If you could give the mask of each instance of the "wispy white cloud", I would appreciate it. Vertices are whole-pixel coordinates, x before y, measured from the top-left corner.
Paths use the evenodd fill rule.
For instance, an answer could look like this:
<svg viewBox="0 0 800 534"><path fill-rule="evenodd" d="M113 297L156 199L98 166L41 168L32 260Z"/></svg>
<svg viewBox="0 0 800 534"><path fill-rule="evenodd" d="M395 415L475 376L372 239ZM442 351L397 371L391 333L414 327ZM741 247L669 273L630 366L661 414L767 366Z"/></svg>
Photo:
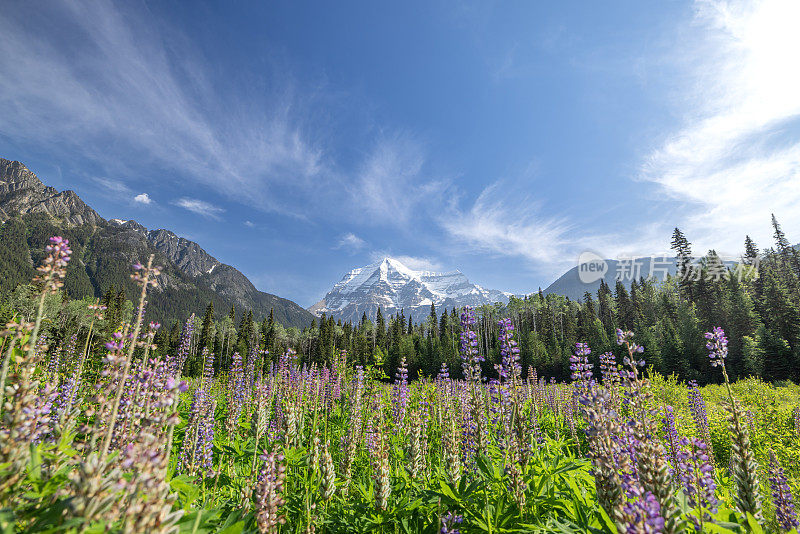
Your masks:
<svg viewBox="0 0 800 534"><path fill-rule="evenodd" d="M220 220L220 215L226 211L224 209L199 199L183 197L175 201L174 204L199 215L216 220Z"/></svg>
<svg viewBox="0 0 800 534"><path fill-rule="evenodd" d="M249 228L253 228L257 225L251 221L248 220L244 222L244 225Z"/></svg>
<svg viewBox="0 0 800 534"><path fill-rule="evenodd" d="M91 180L107 193L114 194L126 197L129 197L132 193L131 189L122 181L101 177L95 177Z"/></svg>
<svg viewBox="0 0 800 534"><path fill-rule="evenodd" d="M431 271L438 272L444 270L443 264L433 257L426 256L400 255L391 253L389 250L374 250L369 253L370 261L376 262L386 258L393 258L412 270L425 271Z"/></svg>
<svg viewBox="0 0 800 534"><path fill-rule="evenodd" d="M147 205L151 204L153 202L152 200L147 193L143 193L136 195L133 199L135 203L137 203Z"/></svg>
<svg viewBox="0 0 800 534"><path fill-rule="evenodd" d="M449 187L447 180L427 176L425 169L426 163L425 152L422 143L407 134L399 134L392 136L382 136L364 160L351 191L353 202L360 208L360 212L365 215L374 223L389 226L406 224L416 209L423 204L435 204L441 201L442 193Z"/></svg>
<svg viewBox="0 0 800 534"><path fill-rule="evenodd" d="M432 271L436 272L444 270L443 265L435 259L429 257L425 257L404 255L394 256L393 257L408 267L414 270L425 271Z"/></svg>
<svg viewBox="0 0 800 534"><path fill-rule="evenodd" d="M143 193L135 194L133 190L127 184L122 181L103 177L93 177L91 180L98 186L100 190L105 196L117 198L119 200L141 205L149 205L154 202L148 193Z"/></svg>
<svg viewBox="0 0 800 534"><path fill-rule="evenodd" d="M277 61L266 68L264 74L238 72L235 86L225 71L225 65L214 64L177 29L137 4L116 4L108 0L91 0L85 4L56 0L35 11L22 2L5 10L0 20L0 72L14 74L0 77L0 134L46 147L55 159L88 159L112 175L125 178L130 185L136 177L142 187L153 173L198 184L235 202L304 219L345 219L355 223L369 222L391 227L405 226L420 205L435 204L448 182L429 176L424 143L409 133L391 133L390 126L372 129L371 118L356 149L372 143L360 156L344 162L338 159L333 124L339 111L334 104L344 91L327 87L325 81L296 83L291 71Z"/></svg>
<svg viewBox="0 0 800 534"><path fill-rule="evenodd" d="M67 153L77 151L104 166L119 169L153 162L230 196L263 209L281 211L285 209L270 191L274 188L305 190L324 168L324 152L313 139L297 103L308 104L289 82L271 94L248 95L246 90L233 99L220 92L219 79L211 83L206 59L175 30L149 12L143 13L132 4L115 4L107 0L95 0L83 3L56 1L30 11L25 3L7 7L0 21L0 106L0 133L13 138L33 141ZM280 80L291 80L291 74L280 71Z"/></svg>
<svg viewBox="0 0 800 534"><path fill-rule="evenodd" d="M473 203L464 210L454 204L449 211L441 217L440 222L451 236L481 252L489 252L505 256L515 256L524 258L532 262L550 264L554 262L563 261L565 249L569 242L566 236L571 227L566 219L541 216L538 212L536 201L529 196L516 191L507 190L504 183L496 182L483 190Z"/></svg>
<svg viewBox="0 0 800 534"><path fill-rule="evenodd" d="M754 2L701 0L696 3L695 27L685 34L691 36L674 53L685 68L682 97L675 106L685 123L649 155L641 171L642 179L656 183L671 199L681 202L673 214L687 233L701 244L734 251L739 250L745 233L753 234L763 242L769 239L769 216L774 211L790 234L800 234L800 140L800 69L797 62L797 52L800 48L800 3L793 0L761 0ZM685 57L693 58L687 65Z"/></svg>
<svg viewBox="0 0 800 534"><path fill-rule="evenodd" d="M354 252L360 250L366 245L366 241L351 232L342 236L339 240L334 248L345 248L350 250Z"/></svg>

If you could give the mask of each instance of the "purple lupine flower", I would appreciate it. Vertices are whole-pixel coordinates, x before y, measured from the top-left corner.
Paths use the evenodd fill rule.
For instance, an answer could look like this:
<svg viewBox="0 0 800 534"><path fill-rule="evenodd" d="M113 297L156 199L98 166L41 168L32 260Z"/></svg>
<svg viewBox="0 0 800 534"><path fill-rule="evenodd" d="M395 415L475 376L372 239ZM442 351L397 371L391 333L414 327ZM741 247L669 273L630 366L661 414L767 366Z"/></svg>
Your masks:
<svg viewBox="0 0 800 534"><path fill-rule="evenodd" d="M619 382L620 377L614 354L611 352L607 352L599 355L600 365L600 370L603 384L608 385Z"/></svg>
<svg viewBox="0 0 800 534"><path fill-rule="evenodd" d="M501 359L501 365L498 370L501 380L510 380L515 384L521 375L521 366L519 362L519 349L516 342L513 337L514 326L510 318L500 319L498 323L500 329L498 339L500 347Z"/></svg>
<svg viewBox="0 0 800 534"><path fill-rule="evenodd" d="M233 432L237 425L242 412L245 396L245 380L242 359L238 352L234 352L229 373L228 392L228 414L226 424L229 434Z"/></svg>
<svg viewBox="0 0 800 534"><path fill-rule="evenodd" d="M393 406L395 414L395 419L399 426L402 426L404 420L409 397L408 378L408 373L405 356L402 356L396 374L396 378L394 388L394 398L395 402Z"/></svg>
<svg viewBox="0 0 800 534"><path fill-rule="evenodd" d="M194 327L195 317L193 313L187 320L182 332L177 355L173 358L169 358L170 362L168 371L171 376L176 377L181 373L186 362L191 353L192 344L192 340L194 332Z"/></svg>
<svg viewBox="0 0 800 534"><path fill-rule="evenodd" d="M362 365L355 365L356 373L356 378L355 383L356 389L359 393L363 391L364 385L364 369Z"/></svg>
<svg viewBox="0 0 800 534"><path fill-rule="evenodd" d="M547 394L546 398L548 406L551 410L554 415L558 415L559 411L559 405L557 395L557 390L556 379L551 376L549 385L544 386ZM542 380L544 381L544 377Z"/></svg>
<svg viewBox="0 0 800 534"><path fill-rule="evenodd" d="M624 331L620 328L616 329L617 345L626 345L628 352L623 361L623 364L630 367L643 367L645 363L644 360L633 360L633 355L637 353L643 353L644 347L639 345L632 341L634 333L630 331Z"/></svg>
<svg viewBox="0 0 800 534"><path fill-rule="evenodd" d="M489 399L488 407L489 411L492 415L492 424L496 424L500 410L500 384L497 379L491 378L488 382L486 389Z"/></svg>
<svg viewBox="0 0 800 534"><path fill-rule="evenodd" d="M437 375L437 380L440 381L449 381L450 377L449 376L449 371L447 366L445 362L442 362L441 368L440 369Z"/></svg>
<svg viewBox="0 0 800 534"><path fill-rule="evenodd" d="M83 353L76 362L72 373L70 375L59 387L59 392L54 404L56 414L60 418L71 411L75 400L75 396L80 387L81 376L83 367ZM74 351L74 343L71 339L72 350ZM77 337L73 336L74 341Z"/></svg>
<svg viewBox="0 0 800 534"><path fill-rule="evenodd" d="M260 457L264 463L259 473L256 485L256 522L260 533L277 533L279 526L286 522L285 517L279 512L285 501L283 497L285 472L284 458L282 454L267 454Z"/></svg>
<svg viewBox="0 0 800 534"><path fill-rule="evenodd" d="M64 344L62 343L58 350L54 351L51 355L49 360L47 364L47 373L51 375L56 375L60 368L65 350ZM40 336L40 340L44 338L44 336Z"/></svg>
<svg viewBox="0 0 800 534"><path fill-rule="evenodd" d="M708 445L710 444L710 433L706 408L706 404L698 388L697 382L692 380L688 384L688 402L690 410L697 432L702 438L704 442ZM712 465L714 462L713 455L711 457Z"/></svg>
<svg viewBox="0 0 800 534"><path fill-rule="evenodd" d="M473 311L469 306L465 306L461 314L461 324L460 349L465 380L470 381L480 381L481 369L480 364L484 359L479 353L477 335L472 329L476 323L476 319Z"/></svg>
<svg viewBox="0 0 800 534"><path fill-rule="evenodd" d="M720 327L714 327L711 332L706 332L704 337L708 340L706 347L709 351L709 357L712 366L724 366L724 361L728 353L728 342L724 330Z"/></svg>
<svg viewBox="0 0 800 534"><path fill-rule="evenodd" d="M190 407L187 428L184 439L183 446L179 454L176 468L179 473L186 468L193 472L203 437L201 436L200 427L205 417L208 404L208 397L203 387L200 387L193 392L193 399ZM175 379L168 377L166 381L167 386L173 384Z"/></svg>
<svg viewBox="0 0 800 534"><path fill-rule="evenodd" d="M571 379L575 382L582 385L582 389L585 389L587 383L591 381L592 377L592 366L588 361L588 357L591 353L589 346L585 343L576 343L575 352L570 358Z"/></svg>
<svg viewBox="0 0 800 534"><path fill-rule="evenodd" d="M23 407L23 411L30 417L30 422L33 426L33 430L30 437L30 443L35 444L40 443L51 432L54 421L54 412L53 407L57 397L57 392L53 386L49 383L44 385L39 391L35 402L31 405Z"/></svg>
<svg viewBox="0 0 800 534"><path fill-rule="evenodd" d="M715 495L716 487L714 476L714 470L707 453L707 446L702 440L695 438L681 438L677 454L677 471L689 504L693 508L700 509L702 518L690 516L699 531L702 527L700 520L704 523L712 520L711 514L716 513L719 504Z"/></svg>
<svg viewBox="0 0 800 534"><path fill-rule="evenodd" d="M772 495L776 518L779 525L784 531L790 531L796 527L800 526L795 509L791 492L785 473L778 461L773 451L770 451L769 468L768 480L772 491Z"/></svg>
<svg viewBox="0 0 800 534"><path fill-rule="evenodd" d="M463 516L454 514L452 512L448 512L446 515L441 518L442 527L439 534L460 534L460 531L454 526L463 522Z"/></svg>
<svg viewBox="0 0 800 534"><path fill-rule="evenodd" d="M254 344L248 353L246 361L244 379L244 385L246 397L250 397L253 388L255 384L255 368L258 357L258 351Z"/></svg>
<svg viewBox="0 0 800 534"><path fill-rule="evenodd" d="M688 401L691 413L698 429L707 428L708 422L705 402L699 390L699 387L696 381L692 380L688 382Z"/></svg>
<svg viewBox="0 0 800 534"><path fill-rule="evenodd" d="M651 493L647 491L646 495L640 496L633 500L625 503L623 507L623 514L626 520L619 531L623 534L632 533L654 534L663 532L665 523L664 519L661 515L661 508L659 503L655 496Z"/></svg>
<svg viewBox="0 0 800 534"><path fill-rule="evenodd" d="M215 420L214 419L216 405L216 401L211 401L206 410L204 417L200 420L198 430L198 440L196 448L197 462L199 467L204 470L209 477L213 471L213 447Z"/></svg>
<svg viewBox="0 0 800 534"><path fill-rule="evenodd" d="M37 269L38 274L34 281L42 284L45 292L50 293L56 293L63 285L63 281L66 275L66 268L71 256L72 252L69 247L69 241L59 236L49 238L50 244L45 247L47 254L42 263Z"/></svg>

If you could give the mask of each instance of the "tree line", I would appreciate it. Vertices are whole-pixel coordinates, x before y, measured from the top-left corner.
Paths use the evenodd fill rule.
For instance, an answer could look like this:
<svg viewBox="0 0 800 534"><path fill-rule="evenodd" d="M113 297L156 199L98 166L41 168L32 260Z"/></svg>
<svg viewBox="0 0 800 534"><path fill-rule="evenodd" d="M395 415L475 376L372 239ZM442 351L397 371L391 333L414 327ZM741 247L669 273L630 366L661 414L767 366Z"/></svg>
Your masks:
<svg viewBox="0 0 800 534"><path fill-rule="evenodd" d="M595 294L588 293L579 301L540 291L522 298L511 297L509 304L484 305L476 309L479 350L484 357L483 376L494 376L494 365L500 361L497 322L509 317L514 325L524 375L535 369L538 375L564 380L570 376L569 359L577 342L587 342L592 349L595 368L599 368L598 356L606 351L622 356L615 337L616 328L635 331L637 342L645 347L645 359L656 372L702 383L712 381L716 375L708 364L703 333L721 325L729 337L728 369L733 378L754 375L769 380L800 379L800 257L773 216L774 245L761 251L748 235L743 243L745 251L737 265L727 268L713 249L695 259L689 239L676 227L672 237L678 272L662 281L640 278L627 287L618 279L613 288L603 281ZM192 353L183 372L190 376L201 373L203 347L214 353L217 372L228 370L233 354L257 355L265 366L292 347L303 364L331 362L345 350L350 363L380 367L391 377L404 358L410 377L436 376L444 366L452 377L460 377L460 310L431 308L427 320L416 323L402 311L385 317L380 308L373 319L364 315L358 323L343 322L325 314L305 328L286 328L274 320L273 312L261 321L254 320L252 311L231 309L216 310L212 299L202 314L159 328L155 341L161 354L177 352L182 337L190 333ZM112 333L123 321L130 320L131 305L124 288L110 287L102 294L101 302L107 309L100 328ZM66 300L51 329L51 338L58 344L74 333L86 336L88 320L75 305L67 306ZM26 305L21 285L0 308L0 315L7 316Z"/></svg>

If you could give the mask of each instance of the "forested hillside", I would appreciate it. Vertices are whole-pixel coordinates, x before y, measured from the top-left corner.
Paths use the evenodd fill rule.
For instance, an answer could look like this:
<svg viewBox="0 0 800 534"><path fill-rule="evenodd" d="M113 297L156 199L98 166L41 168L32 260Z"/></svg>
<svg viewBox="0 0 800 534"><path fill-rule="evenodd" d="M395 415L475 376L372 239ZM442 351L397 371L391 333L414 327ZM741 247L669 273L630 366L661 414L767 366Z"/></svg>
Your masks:
<svg viewBox="0 0 800 534"><path fill-rule="evenodd" d="M77 261L70 264L65 283L65 296L69 298L99 297L112 290L121 300L134 289L128 273L132 264L155 254L157 264L163 266L158 289L150 296L149 309L155 319L164 322L183 321L189 314L201 312L210 301L215 301L219 309L235 307L243 313L252 312L256 318L263 318L271 313L277 322L287 326L301 327L310 324L312 315L292 301L257 290L242 273L210 256L196 243L179 237L170 231L162 229L150 231L134 221L105 220L72 191L59 191L42 183L37 176L21 163L0 158L0 294L0 298L6 298L18 286L30 280L34 267L43 256L48 237L57 234L69 238Z"/></svg>
<svg viewBox="0 0 800 534"><path fill-rule="evenodd" d="M202 277L194 278L186 274L136 232L128 228L116 227L112 225L94 226L87 225L73 226L65 225L41 212L8 219L0 227L0 296L6 299L12 298L15 289L19 295L26 287L17 287L30 281L34 271L33 266L41 260L48 237L57 233L69 239L75 255L64 282L65 296L69 298L100 297L112 291L122 299L136 291L129 275L130 265L154 253L156 264L163 266L158 289L152 292L148 305L153 319L166 323L185 320L188 315L202 311L210 301L215 301L220 309L229 309L235 302L219 294ZM252 309L236 304L242 313L253 312L256 317L265 317L272 311L277 320L287 326L308 325L312 316L293 302L262 292Z"/></svg>

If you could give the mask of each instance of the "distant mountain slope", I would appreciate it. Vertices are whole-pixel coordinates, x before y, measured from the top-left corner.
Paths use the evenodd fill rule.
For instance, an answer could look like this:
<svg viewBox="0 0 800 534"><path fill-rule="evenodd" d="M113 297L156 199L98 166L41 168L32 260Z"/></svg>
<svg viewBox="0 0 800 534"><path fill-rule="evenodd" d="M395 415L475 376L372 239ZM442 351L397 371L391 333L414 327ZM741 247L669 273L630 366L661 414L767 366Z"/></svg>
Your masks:
<svg viewBox="0 0 800 534"><path fill-rule="evenodd" d="M398 313L402 309L407 317L411 315L415 321L422 321L429 315L431 303L440 308L460 307L465 305L476 306L498 302L508 303L508 294L499 291L486 289L472 283L459 271L440 273L412 270L394 258L385 258L377 262L351 271L326 294L322 300L308 310L320 317L322 313L353 322L360 321L364 313L373 321L379 307L385 315Z"/></svg>
<svg viewBox="0 0 800 534"><path fill-rule="evenodd" d="M0 275L5 277L0 289L6 291L29 278L30 271L42 249L47 236L56 231L70 237L76 249L70 274L73 278L70 290L76 298L90 293L98 296L111 285L133 289L129 280L130 266L135 261L142 261L150 254L156 254L157 264L165 266L159 289L151 295L149 309L154 316L162 320L183 319L191 312L201 313L209 300L214 300L216 309L222 313L233 304L240 310L252 310L256 317L264 317L273 309L277 321L287 326L306 327L312 322L314 316L294 302L256 289L242 273L212 257L196 243L163 229L150 231L135 221L111 220L107 222L72 191L61 192L45 185L21 163L0 158L0 222L3 222L0 247Z"/></svg>

